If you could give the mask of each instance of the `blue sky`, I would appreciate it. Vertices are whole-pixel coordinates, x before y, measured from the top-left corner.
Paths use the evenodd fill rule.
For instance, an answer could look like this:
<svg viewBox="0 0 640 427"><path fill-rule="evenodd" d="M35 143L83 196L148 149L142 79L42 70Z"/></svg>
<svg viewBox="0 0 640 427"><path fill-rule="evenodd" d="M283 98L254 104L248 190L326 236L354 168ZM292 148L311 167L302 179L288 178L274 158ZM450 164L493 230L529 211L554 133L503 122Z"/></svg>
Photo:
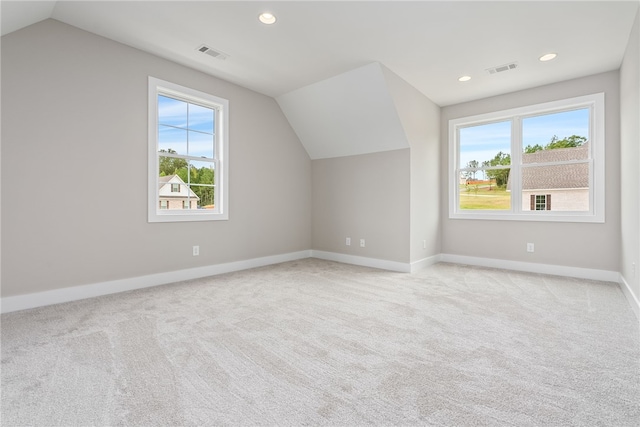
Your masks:
<svg viewBox="0 0 640 427"><path fill-rule="evenodd" d="M214 111L208 108L163 96L158 96L159 136L159 149L173 149L179 154L201 157L214 158Z"/></svg>
<svg viewBox="0 0 640 427"><path fill-rule="evenodd" d="M472 160L477 160L480 166L484 161L492 159L499 152L510 153L511 135L511 121L506 121L462 128L459 132L460 138L460 167L466 167L467 163Z"/></svg>
<svg viewBox="0 0 640 427"><path fill-rule="evenodd" d="M543 146L549 143L554 135L561 139L574 135L589 137L589 109L583 109L528 117L522 119L523 135L523 146L539 144ZM510 146L511 134L510 121L506 121L468 127L460 129L460 167L465 167L470 160L477 160L481 166L483 161L492 159L500 151L509 154L511 150Z"/></svg>

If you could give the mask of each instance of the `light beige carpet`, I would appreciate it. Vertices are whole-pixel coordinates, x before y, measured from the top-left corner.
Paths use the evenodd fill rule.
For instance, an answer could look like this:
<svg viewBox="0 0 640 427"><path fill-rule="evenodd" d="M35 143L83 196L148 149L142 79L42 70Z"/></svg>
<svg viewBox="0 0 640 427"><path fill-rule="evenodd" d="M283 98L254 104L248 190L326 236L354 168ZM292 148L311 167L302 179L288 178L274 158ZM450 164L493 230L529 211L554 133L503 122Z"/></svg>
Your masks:
<svg viewBox="0 0 640 427"><path fill-rule="evenodd" d="M309 259L138 291L2 315L2 426L118 426L131 425L164 426L332 425L531 426L638 426L640 422L640 352L638 323L617 284L443 264L437 264L415 274L395 273L313 259Z"/></svg>

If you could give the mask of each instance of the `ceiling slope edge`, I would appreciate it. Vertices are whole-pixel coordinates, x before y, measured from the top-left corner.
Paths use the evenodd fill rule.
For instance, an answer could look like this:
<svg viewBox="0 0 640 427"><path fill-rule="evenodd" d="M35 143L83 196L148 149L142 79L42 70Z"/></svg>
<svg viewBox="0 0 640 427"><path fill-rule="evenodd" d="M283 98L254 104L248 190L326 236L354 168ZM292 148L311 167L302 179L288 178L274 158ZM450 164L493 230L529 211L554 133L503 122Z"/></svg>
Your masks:
<svg viewBox="0 0 640 427"><path fill-rule="evenodd" d="M301 88L277 97L276 100L312 160L365 154L409 148L409 143L388 87L382 67L379 63L372 63L367 65Z"/></svg>
<svg viewBox="0 0 640 427"><path fill-rule="evenodd" d="M399 117L408 140L409 145L413 148L417 145L423 145L425 141L439 138L440 106L435 103L429 98L409 83L383 65L381 65L388 89L394 102L397 113Z"/></svg>

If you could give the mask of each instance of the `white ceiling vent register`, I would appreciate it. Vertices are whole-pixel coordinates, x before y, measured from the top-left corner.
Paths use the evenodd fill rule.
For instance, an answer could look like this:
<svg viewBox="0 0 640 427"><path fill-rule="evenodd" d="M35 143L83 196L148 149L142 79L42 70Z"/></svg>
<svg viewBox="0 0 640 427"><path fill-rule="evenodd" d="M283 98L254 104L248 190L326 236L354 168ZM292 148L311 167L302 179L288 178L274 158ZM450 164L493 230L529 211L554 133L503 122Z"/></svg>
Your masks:
<svg viewBox="0 0 640 427"><path fill-rule="evenodd" d="M511 63L503 65L490 68L486 70L489 74L493 74L511 70L516 69L518 65L516 62L512 63Z"/></svg>
<svg viewBox="0 0 640 427"><path fill-rule="evenodd" d="M220 51L215 50L204 44L197 48L198 52L204 53L217 59L223 60L227 59L228 55Z"/></svg>

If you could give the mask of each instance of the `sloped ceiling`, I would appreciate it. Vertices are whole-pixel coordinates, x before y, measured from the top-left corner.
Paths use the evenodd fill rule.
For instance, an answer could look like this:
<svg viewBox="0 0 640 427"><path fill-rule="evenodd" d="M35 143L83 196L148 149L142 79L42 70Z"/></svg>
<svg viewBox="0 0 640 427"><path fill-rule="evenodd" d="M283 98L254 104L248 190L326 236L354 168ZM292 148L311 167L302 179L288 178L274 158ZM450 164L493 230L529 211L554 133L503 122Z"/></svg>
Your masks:
<svg viewBox="0 0 640 427"><path fill-rule="evenodd" d="M380 71L380 64L438 105L443 106L492 96L612 70L619 69L638 7L637 1L246 1L1 1L2 35L47 18L51 18L168 59L276 98L313 159L333 157L408 147L407 139ZM224 61L199 53L196 48L204 43L229 55ZM279 18L273 26L266 26L257 21L258 13L269 10ZM486 69L514 62L519 65L511 71L489 74ZM558 52L557 60L543 63L537 57L548 52ZM457 79L466 73L473 78L462 84Z"/></svg>
<svg viewBox="0 0 640 427"><path fill-rule="evenodd" d="M619 69L638 7L638 1L274 1L4 1L0 2L2 35L45 18L51 18L193 68L270 96L275 97L374 62L380 63L439 105L444 106ZM230 55L224 62L196 51L202 43ZM275 25L265 26L256 17L267 9L279 17ZM519 64L514 71L490 75L486 69L514 62ZM538 62L538 56L549 52L558 52L558 59L545 63ZM473 79L461 84L457 78L469 74Z"/></svg>
<svg viewBox="0 0 640 427"><path fill-rule="evenodd" d="M276 98L277 101L311 158L316 159L346 156L408 148L409 144L385 80L380 64L373 63L328 79L309 85Z"/></svg>
<svg viewBox="0 0 640 427"><path fill-rule="evenodd" d="M1 34L4 35L20 29L51 17L57 2L55 1L1 1L0 5L1 25Z"/></svg>

